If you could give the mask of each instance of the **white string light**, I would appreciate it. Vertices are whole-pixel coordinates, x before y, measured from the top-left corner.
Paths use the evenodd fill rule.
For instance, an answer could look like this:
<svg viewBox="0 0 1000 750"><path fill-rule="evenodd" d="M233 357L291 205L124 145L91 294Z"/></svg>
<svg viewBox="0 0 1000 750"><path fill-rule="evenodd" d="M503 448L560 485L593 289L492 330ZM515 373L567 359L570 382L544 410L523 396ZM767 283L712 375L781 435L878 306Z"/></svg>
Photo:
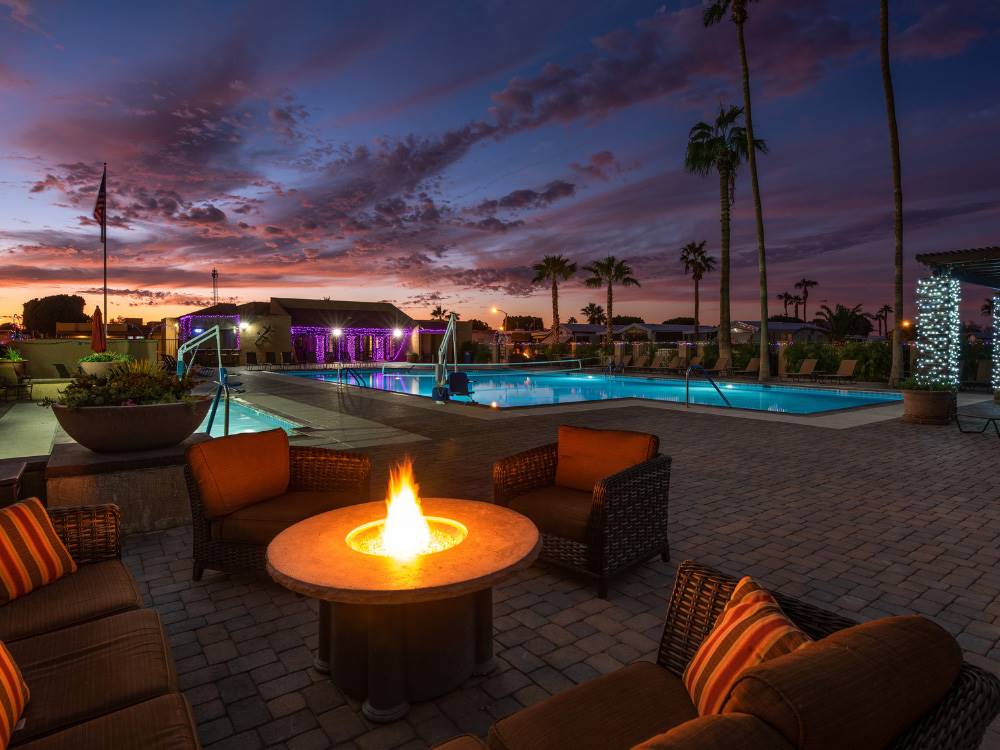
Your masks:
<svg viewBox="0 0 1000 750"><path fill-rule="evenodd" d="M941 274L927 279L918 280L916 292L917 313L916 317L917 333L916 338L917 360L915 378L921 385L958 387L960 380L960 351L961 341L959 308L960 298L960 282L948 275Z"/></svg>
<svg viewBox="0 0 1000 750"><path fill-rule="evenodd" d="M1000 342L997 341L997 337L1000 332L1000 296L994 296L992 300L993 327L992 344L991 381L993 391L1000 390Z"/></svg>

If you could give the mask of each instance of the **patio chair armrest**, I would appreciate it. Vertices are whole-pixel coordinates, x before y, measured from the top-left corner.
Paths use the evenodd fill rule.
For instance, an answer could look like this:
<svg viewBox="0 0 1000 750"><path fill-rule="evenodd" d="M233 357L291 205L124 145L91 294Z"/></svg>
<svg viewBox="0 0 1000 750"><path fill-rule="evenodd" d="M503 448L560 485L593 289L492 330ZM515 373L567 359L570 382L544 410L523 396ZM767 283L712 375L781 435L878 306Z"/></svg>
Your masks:
<svg viewBox="0 0 1000 750"><path fill-rule="evenodd" d="M47 512L57 534L66 546L72 557L78 564L111 559L121 559L120 530L121 512L119 506L112 504L103 505L55 507L47 508Z"/></svg>
<svg viewBox="0 0 1000 750"><path fill-rule="evenodd" d="M594 488L594 502L591 514L590 525L593 531L603 532L606 545L613 536L621 543L627 536L630 529L643 529L643 533L666 530L671 462L671 457L664 455L659 455L598 481Z"/></svg>
<svg viewBox="0 0 1000 750"><path fill-rule="evenodd" d="M1000 712L1000 679L984 670L964 662L954 684L942 700L890 746L891 750L927 750L944 747L956 750L974 750L980 747L987 727Z"/></svg>
<svg viewBox="0 0 1000 750"><path fill-rule="evenodd" d="M371 458L362 453L304 446L290 446L291 473L289 489L320 491L334 489L354 489L358 494L358 503L370 501Z"/></svg>
<svg viewBox="0 0 1000 750"><path fill-rule="evenodd" d="M507 505L511 499L530 490L554 484L558 456L557 443L551 443L504 458L493 465L493 499L496 504Z"/></svg>

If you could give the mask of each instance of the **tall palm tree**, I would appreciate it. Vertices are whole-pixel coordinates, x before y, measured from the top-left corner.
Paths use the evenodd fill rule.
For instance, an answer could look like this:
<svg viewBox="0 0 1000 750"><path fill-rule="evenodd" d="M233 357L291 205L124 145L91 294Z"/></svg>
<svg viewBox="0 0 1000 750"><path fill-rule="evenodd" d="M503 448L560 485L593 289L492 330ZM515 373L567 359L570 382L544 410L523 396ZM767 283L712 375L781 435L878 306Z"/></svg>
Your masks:
<svg viewBox="0 0 1000 750"><path fill-rule="evenodd" d="M557 334L560 322L558 304L558 284L560 280L568 280L577 270L577 266L562 255L548 255L532 267L535 272L533 283L543 283L551 280L552 310L552 327L553 337Z"/></svg>
<svg viewBox="0 0 1000 750"><path fill-rule="evenodd" d="M872 326L863 310L862 305L855 305L852 309L838 303L833 310L828 305L822 305L816 317L818 322L829 331L831 337L838 341L850 336L866 336L871 330Z"/></svg>
<svg viewBox="0 0 1000 750"><path fill-rule="evenodd" d="M594 325L602 325L606 323L607 317L602 306L594 303L588 303L585 307L581 309L581 314L587 319L589 324Z"/></svg>
<svg viewBox="0 0 1000 750"><path fill-rule="evenodd" d="M708 176L714 169L719 174L721 239L720 248L720 301L718 339L720 358L731 358L730 271L730 212L734 197L735 181L738 169L747 156L747 141L745 129L740 124L744 109L737 106L720 106L719 114L712 123L699 122L690 129L685 158L686 171ZM755 147L764 153L768 149L765 142L758 140Z"/></svg>
<svg viewBox="0 0 1000 750"><path fill-rule="evenodd" d="M690 274L694 282L694 337L696 341L699 336L699 286L704 274L714 270L716 259L705 252L706 241L688 243L681 249L680 260L684 267L686 273Z"/></svg>
<svg viewBox="0 0 1000 750"><path fill-rule="evenodd" d="M627 287L641 285L632 275L633 271L627 263L612 256L609 256L603 260L595 261L584 267L584 271L592 275L584 281L588 288L600 288L606 286L607 292L606 333L606 343L610 345L612 338L613 303L613 288L615 284Z"/></svg>
<svg viewBox="0 0 1000 750"><path fill-rule="evenodd" d="M756 142L753 129L749 70L744 32L744 26L748 19L748 5L753 0L715 0L704 10L703 21L706 28L722 21L728 11L736 27L741 69L742 87L748 162L755 213L755 218L758 247L758 264L760 295L760 338L758 379L765 380L770 378L770 362L768 354L769 343L767 326L768 306L765 241L763 215L756 160Z"/></svg>
<svg viewBox="0 0 1000 750"><path fill-rule="evenodd" d="M889 386L897 385L903 374L902 324L903 318L903 200L901 182L901 169L899 139L894 100L894 92L891 74L889 43L889 21L888 0L880 0L880 55L882 79L887 112L893 185L894 215L894 298L895 315L892 342L892 358L889 379Z"/></svg>
<svg viewBox="0 0 1000 750"><path fill-rule="evenodd" d="M806 308L809 294L809 289L818 285L818 281L816 281L804 277L794 284L795 288L801 290L802 304L802 319L807 321L808 317Z"/></svg>
<svg viewBox="0 0 1000 750"><path fill-rule="evenodd" d="M799 315L799 306L804 304L802 296L797 295L792 295L790 302L794 307L794 317L797 319L801 319Z"/></svg>
<svg viewBox="0 0 1000 750"><path fill-rule="evenodd" d="M880 307L877 313L882 324L884 324L884 335L888 335L888 314L893 312L893 307L887 304ZM882 328L880 325L880 335L882 335Z"/></svg>
<svg viewBox="0 0 1000 750"><path fill-rule="evenodd" d="M442 320L446 317L447 313L441 305L437 305L430 313L431 319L436 320Z"/></svg>
<svg viewBox="0 0 1000 750"><path fill-rule="evenodd" d="M793 299L793 295L786 291L781 293L777 295L777 299L778 299L783 303L784 309L784 316L787 317L788 315L788 308L791 303Z"/></svg>

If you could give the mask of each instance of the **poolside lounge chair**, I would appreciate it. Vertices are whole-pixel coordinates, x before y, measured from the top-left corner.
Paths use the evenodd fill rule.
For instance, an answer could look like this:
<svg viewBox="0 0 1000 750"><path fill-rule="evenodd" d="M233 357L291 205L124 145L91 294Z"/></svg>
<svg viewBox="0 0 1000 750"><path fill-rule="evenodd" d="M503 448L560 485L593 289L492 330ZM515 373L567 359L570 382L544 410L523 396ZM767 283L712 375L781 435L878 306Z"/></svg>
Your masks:
<svg viewBox="0 0 1000 750"><path fill-rule="evenodd" d="M668 353L666 349L657 351L649 365L648 369L653 370L663 369Z"/></svg>
<svg viewBox="0 0 1000 750"><path fill-rule="evenodd" d="M533 750L539 748L597 748L787 750L811 747L975 750L1000 709L1000 682L994 675L965 661L953 635L926 618L918 616L887 617L861 624L776 591L772 592L784 614L813 640L792 653L754 664L739 674L719 711L700 716L683 681L684 672L713 630L736 587L737 579L687 560L679 566L667 605L661 639L653 662L640 661L569 688L496 721L489 731L488 746L491 750ZM462 740L447 750L473 750L478 745Z"/></svg>
<svg viewBox="0 0 1000 750"><path fill-rule="evenodd" d="M367 502L370 496L371 459L363 454L315 447L289 446L287 434L281 428L264 432L232 435L193 445L187 450L185 470L193 523L193 580L200 580L205 569L228 571L264 571L267 545L282 530L313 515L340 507Z"/></svg>
<svg viewBox="0 0 1000 750"><path fill-rule="evenodd" d="M290 367L294 366L295 362L292 351L282 351L281 354L281 367Z"/></svg>
<svg viewBox="0 0 1000 750"><path fill-rule="evenodd" d="M759 372L759 357L752 357L749 361L746 367L742 370L734 370L731 375L746 376L757 376Z"/></svg>
<svg viewBox="0 0 1000 750"><path fill-rule="evenodd" d="M681 361L677 367L673 369L680 374L684 374L691 366L701 366L703 358L699 356L695 356L685 361Z"/></svg>
<svg viewBox="0 0 1000 750"><path fill-rule="evenodd" d="M667 364L663 365L660 369L667 371L677 370L679 368L680 360L680 356L675 354L670 360Z"/></svg>
<svg viewBox="0 0 1000 750"><path fill-rule="evenodd" d="M277 365L275 352L271 351L267 351L265 354L265 361L264 365L265 369L272 369Z"/></svg>
<svg viewBox="0 0 1000 750"><path fill-rule="evenodd" d="M526 515L538 526L543 538L542 560L573 569L597 580L598 596L606 598L609 578L631 566L659 555L666 561L669 557L667 515L671 458L660 454L658 436L638 432L559 426L558 441L502 459L493 466L494 502Z"/></svg>
<svg viewBox="0 0 1000 750"><path fill-rule="evenodd" d="M643 369L647 366L649 359L648 355L642 355L637 357L632 365L628 366L629 369L635 369L633 370Z"/></svg>
<svg viewBox="0 0 1000 750"><path fill-rule="evenodd" d="M54 363L53 366L56 369L58 377L72 380L73 376L65 365L61 363Z"/></svg>
<svg viewBox="0 0 1000 750"><path fill-rule="evenodd" d="M257 358L257 352L247 352L245 356L245 370L253 370L260 369Z"/></svg>
<svg viewBox="0 0 1000 750"><path fill-rule="evenodd" d="M974 380L964 381L961 384L963 388L983 388L992 389L991 377L992 373L991 361L987 359L977 361L976 374Z"/></svg>
<svg viewBox="0 0 1000 750"><path fill-rule="evenodd" d="M710 374L717 375L725 374L731 370L731 360L727 357L721 357L717 359L715 364L710 368L705 368L705 371Z"/></svg>
<svg viewBox="0 0 1000 750"><path fill-rule="evenodd" d="M620 360L619 364L622 369L629 367L632 360L632 355L625 355Z"/></svg>
<svg viewBox="0 0 1000 750"><path fill-rule="evenodd" d="M837 371L831 374L816 373L817 377L827 379L832 381L849 382L854 381L857 364L857 360L842 360Z"/></svg>
<svg viewBox="0 0 1000 750"><path fill-rule="evenodd" d="M802 380L803 379L813 379L815 374L814 372L817 363L817 359L812 358L802 360L798 371L793 373L786 372L786 377L790 379Z"/></svg>

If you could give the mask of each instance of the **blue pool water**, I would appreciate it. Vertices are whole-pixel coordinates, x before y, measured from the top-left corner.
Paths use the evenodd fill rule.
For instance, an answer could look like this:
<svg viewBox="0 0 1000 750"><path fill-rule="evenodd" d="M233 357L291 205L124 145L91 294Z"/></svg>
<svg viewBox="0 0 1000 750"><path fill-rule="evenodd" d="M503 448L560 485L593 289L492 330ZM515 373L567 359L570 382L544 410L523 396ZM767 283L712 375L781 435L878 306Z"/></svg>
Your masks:
<svg viewBox="0 0 1000 750"><path fill-rule="evenodd" d="M580 371L559 373L467 371L476 403L505 408L630 398L685 402L684 380L589 374ZM737 408L795 414L809 414L900 401L901 394L788 386L774 386L751 383L718 383L731 405ZM387 369L384 374L379 370L358 370L366 387L430 398L434 382L433 374L425 370L415 373L402 370L398 373ZM695 404L726 407L723 401L708 381L691 379L689 400ZM333 371L300 371L287 373L294 376L336 382L339 375Z"/></svg>
<svg viewBox="0 0 1000 750"><path fill-rule="evenodd" d="M240 401L230 401L230 417L229 434L260 432L280 428L290 434L298 425L269 413L254 408ZM219 437L224 435L224 406L220 403L211 431L212 437ZM200 433L206 431L208 423L208 415L198 429Z"/></svg>

